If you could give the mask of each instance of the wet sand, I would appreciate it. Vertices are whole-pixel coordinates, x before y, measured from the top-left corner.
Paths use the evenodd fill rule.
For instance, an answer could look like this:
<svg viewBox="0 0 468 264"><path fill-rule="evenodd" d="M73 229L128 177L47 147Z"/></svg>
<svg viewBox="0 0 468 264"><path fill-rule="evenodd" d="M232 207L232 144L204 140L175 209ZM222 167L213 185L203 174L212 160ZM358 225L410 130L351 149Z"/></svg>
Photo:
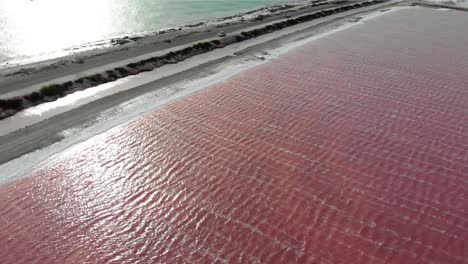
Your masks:
<svg viewBox="0 0 468 264"><path fill-rule="evenodd" d="M0 257L5 263L286 263L465 263L468 250L468 162L467 72L468 62L466 14L462 12L448 12L424 8L411 8L376 18L373 23L362 24L315 41L293 50L273 61L243 72L227 81L176 101L91 139L70 150L54 163L37 170L28 177L0 188L0 241L4 241Z"/></svg>

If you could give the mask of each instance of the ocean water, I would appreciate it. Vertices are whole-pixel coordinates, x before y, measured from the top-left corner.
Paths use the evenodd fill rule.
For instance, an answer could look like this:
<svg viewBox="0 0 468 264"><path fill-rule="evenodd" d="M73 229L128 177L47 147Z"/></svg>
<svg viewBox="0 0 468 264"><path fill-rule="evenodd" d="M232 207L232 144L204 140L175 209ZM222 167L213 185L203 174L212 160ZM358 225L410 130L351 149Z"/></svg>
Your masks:
<svg viewBox="0 0 468 264"><path fill-rule="evenodd" d="M68 51L75 49L91 48L100 41L119 36L151 32L194 22L227 16L265 6L287 2L289 0L101 0L97 1L87 0L0 0L0 65L40 55L46 56L51 53L58 54L57 51L68 49Z"/></svg>

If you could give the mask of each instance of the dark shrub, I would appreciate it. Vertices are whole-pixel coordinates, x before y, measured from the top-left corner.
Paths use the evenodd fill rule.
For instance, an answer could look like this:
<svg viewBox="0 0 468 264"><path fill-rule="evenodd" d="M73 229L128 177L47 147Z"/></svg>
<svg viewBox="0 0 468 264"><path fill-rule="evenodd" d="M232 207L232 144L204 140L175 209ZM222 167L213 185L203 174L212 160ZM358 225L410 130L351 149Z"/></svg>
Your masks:
<svg viewBox="0 0 468 264"><path fill-rule="evenodd" d="M290 26L294 25L294 20L290 19L289 19L285 21L288 26Z"/></svg>
<svg viewBox="0 0 468 264"><path fill-rule="evenodd" d="M160 58L158 57L152 57L147 60L149 62L153 62L153 63L158 61Z"/></svg>
<svg viewBox="0 0 468 264"><path fill-rule="evenodd" d="M31 95L31 101L35 102L39 101L43 99L43 96L38 92L33 92Z"/></svg>
<svg viewBox="0 0 468 264"><path fill-rule="evenodd" d="M269 25L265 27L266 29L266 30L270 31L274 31L275 29L275 27L271 25Z"/></svg>
<svg viewBox="0 0 468 264"><path fill-rule="evenodd" d="M203 42L202 44L204 48L205 46L205 49L208 49L212 47L214 45L210 42Z"/></svg>
<svg viewBox="0 0 468 264"><path fill-rule="evenodd" d="M277 29L281 29L285 27L284 26L282 23L275 23L274 25Z"/></svg>
<svg viewBox="0 0 468 264"><path fill-rule="evenodd" d="M107 70L109 71L106 71L107 76L111 79L113 80L118 79L118 76L116 72L112 70Z"/></svg>
<svg viewBox="0 0 468 264"><path fill-rule="evenodd" d="M76 80L75 79L74 83L79 84L83 84L85 80L85 78L80 78Z"/></svg>
<svg viewBox="0 0 468 264"><path fill-rule="evenodd" d="M250 38L252 36L247 32L241 32L241 35L247 38Z"/></svg>
<svg viewBox="0 0 468 264"><path fill-rule="evenodd" d="M100 74L94 74L96 75L92 75L85 78L90 81L90 82L94 84L98 83L102 83L104 79L102 75Z"/></svg>
<svg viewBox="0 0 468 264"><path fill-rule="evenodd" d="M178 61L183 61L185 59L183 55L181 50L177 50L179 51L171 52L173 54L172 57L174 59Z"/></svg>
<svg viewBox="0 0 468 264"><path fill-rule="evenodd" d="M206 42L202 42L201 44L200 42L200 46L202 50L207 50L210 46L211 48L211 42L208 46Z"/></svg>
<svg viewBox="0 0 468 264"><path fill-rule="evenodd" d="M207 51L208 50L212 47L212 43L208 42L201 42L203 43L198 43L192 46L195 49Z"/></svg>
<svg viewBox="0 0 468 264"><path fill-rule="evenodd" d="M242 36L238 35L236 35L235 38L237 42L240 42L244 40L244 38Z"/></svg>
<svg viewBox="0 0 468 264"><path fill-rule="evenodd" d="M183 55L182 50L178 50L174 52L176 57L179 57Z"/></svg>
<svg viewBox="0 0 468 264"><path fill-rule="evenodd" d="M214 40L211 42L215 45L221 45L221 42L218 40Z"/></svg>
<svg viewBox="0 0 468 264"><path fill-rule="evenodd" d="M148 72L153 70L149 67L145 67L139 70L140 74L142 72Z"/></svg>
<svg viewBox="0 0 468 264"><path fill-rule="evenodd" d="M143 60L138 62L138 66L141 67L149 66L147 65L150 64L151 62L149 59L145 59Z"/></svg>
<svg viewBox="0 0 468 264"><path fill-rule="evenodd" d="M104 83L108 81L106 80L108 79L104 78L104 76L100 74L98 74L94 75L95 79L96 77L97 83Z"/></svg>
<svg viewBox="0 0 468 264"><path fill-rule="evenodd" d="M137 68L138 64L136 63L130 63L126 65L127 67L132 68Z"/></svg>
<svg viewBox="0 0 468 264"><path fill-rule="evenodd" d="M278 25L278 23L273 24L271 26L276 30L280 29Z"/></svg>
<svg viewBox="0 0 468 264"><path fill-rule="evenodd" d="M167 53L165 57L169 59L175 58L176 54L173 52L169 52L168 55Z"/></svg>
<svg viewBox="0 0 468 264"><path fill-rule="evenodd" d="M178 61L183 61L187 58L181 54L176 52L175 60L176 59Z"/></svg>
<svg viewBox="0 0 468 264"><path fill-rule="evenodd" d="M263 35L262 34L262 33L259 29L255 29L255 30L248 32L255 36Z"/></svg>
<svg viewBox="0 0 468 264"><path fill-rule="evenodd" d="M142 67L145 66L146 62L147 64L147 60L144 60L140 61L136 62L136 63L138 67Z"/></svg>
<svg viewBox="0 0 468 264"><path fill-rule="evenodd" d="M172 64L177 63L177 60L174 58L165 58L164 61L163 65L168 64Z"/></svg>
<svg viewBox="0 0 468 264"><path fill-rule="evenodd" d="M50 97L62 95L64 91L61 85L55 84L47 86L46 86L40 89L40 93L44 96L50 96Z"/></svg>
<svg viewBox="0 0 468 264"><path fill-rule="evenodd" d="M63 88L67 90L71 88L72 88L73 84L73 82L69 81L66 82L62 84Z"/></svg>
<svg viewBox="0 0 468 264"><path fill-rule="evenodd" d="M155 66L156 67L160 67L166 64L165 60L163 59L165 58L158 57L158 60L154 62Z"/></svg>
<svg viewBox="0 0 468 264"><path fill-rule="evenodd" d="M115 70L121 75L126 75L124 76L128 75L129 71L126 69L122 67L115 68Z"/></svg>
<svg viewBox="0 0 468 264"><path fill-rule="evenodd" d="M28 95L24 96L24 100L25 99L31 102L35 103L40 101L44 98L43 97L39 92L34 92Z"/></svg>
<svg viewBox="0 0 468 264"><path fill-rule="evenodd" d="M22 99L20 98L11 98L13 99L1 100L0 101L0 108L5 109L10 109L19 110L22 106Z"/></svg>
<svg viewBox="0 0 468 264"><path fill-rule="evenodd" d="M190 55L193 50L193 49L192 47L189 47L185 48L180 51L182 55L187 56L185 55Z"/></svg>
<svg viewBox="0 0 468 264"><path fill-rule="evenodd" d="M267 32L266 28L259 28L258 30L257 28L258 35L262 35L266 33L267 33Z"/></svg>

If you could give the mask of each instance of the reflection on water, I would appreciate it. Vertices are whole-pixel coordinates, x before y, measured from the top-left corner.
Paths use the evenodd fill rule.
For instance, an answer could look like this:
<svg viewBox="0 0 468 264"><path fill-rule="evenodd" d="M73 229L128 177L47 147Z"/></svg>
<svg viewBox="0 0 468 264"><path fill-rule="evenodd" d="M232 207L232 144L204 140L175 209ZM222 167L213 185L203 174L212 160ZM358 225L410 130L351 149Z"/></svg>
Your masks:
<svg viewBox="0 0 468 264"><path fill-rule="evenodd" d="M72 1L50 0L23 1L7 0L3 0L0 4L0 20L4 25L0 30L1 35L0 42L0 53L8 56L25 55L31 55L58 50L64 47L69 47L81 43L85 43L98 40L102 37L104 33L110 31L112 27L120 27L119 20L113 20L111 16L123 16L123 14L112 14L109 5L114 1L110 0L90 1Z"/></svg>
<svg viewBox="0 0 468 264"><path fill-rule="evenodd" d="M229 15L257 7L285 1L275 0L252 0L246 1L228 0L156 0L101 0L97 1L91 0L0 0L0 63L10 59L21 57L41 54L126 34L148 32L206 19Z"/></svg>
<svg viewBox="0 0 468 264"><path fill-rule="evenodd" d="M468 114L466 110L468 71L468 39L467 16L462 12L446 12L425 8L410 8L391 13L300 47L272 61L250 69L226 81L150 112L131 122L118 126L75 147L51 165L39 169L30 176L0 188L0 260L4 263L346 263L357 263L464 263L467 258L468 213ZM449 23L455 30L444 30Z"/></svg>

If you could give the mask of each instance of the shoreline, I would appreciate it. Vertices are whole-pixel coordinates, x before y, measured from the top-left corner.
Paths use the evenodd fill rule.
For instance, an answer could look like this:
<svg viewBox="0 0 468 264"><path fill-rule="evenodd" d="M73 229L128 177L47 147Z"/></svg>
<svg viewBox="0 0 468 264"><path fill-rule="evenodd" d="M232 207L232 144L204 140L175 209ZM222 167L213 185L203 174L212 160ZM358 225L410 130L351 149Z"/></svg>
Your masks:
<svg viewBox="0 0 468 264"><path fill-rule="evenodd" d="M182 71L177 71L179 64L173 64L169 66L176 69L174 74L142 84L132 88L90 102L86 104L51 117L39 122L17 130L0 137L0 164L5 164L10 161L20 162L36 155L32 152L38 151L52 153L57 153L86 139L90 132L80 132L92 127L92 133L100 133L118 124L111 125L102 131L91 126L97 122L111 123L114 118L113 114L121 107L128 108L127 103L136 104L142 100L147 100L148 94L163 92L169 86L200 79L232 67L245 60L249 61L256 60L265 61L265 51L284 47L291 48L297 43L310 40L321 35L333 33L334 29L346 25L353 26L355 22L359 20L361 14L377 14L399 5L403 1L390 1L379 5L348 11L344 13L294 26L284 31L249 40L249 44L237 44L225 49L219 49L213 52L221 54L217 58L203 62L195 58L191 58L193 67L189 67ZM183 89L176 87L173 95L169 98L165 95L155 101L148 102L144 107L154 109L170 100L174 100L183 96ZM140 115L142 112L135 113L132 111L128 119L122 120L125 122ZM66 145L70 138L85 137L70 145ZM103 113L109 113L102 121L98 121ZM206 85L199 89L206 89ZM206 53L201 57L211 54ZM183 62L183 66L189 62ZM30 161L24 161L29 165ZM29 153L33 155L24 155Z"/></svg>
<svg viewBox="0 0 468 264"><path fill-rule="evenodd" d="M198 22L194 24L184 25L172 28L159 30L154 32L131 35L95 42L99 43L107 42L108 47L98 48L87 50L80 52L34 62L8 67L0 67L0 97L7 92L18 90L12 88L4 87L20 82L24 82L20 85L25 87L43 79L50 81L52 78L43 78L42 72L52 73L61 70L71 68L76 68L76 71L70 70L71 72L76 73L84 69L107 63L117 61L120 59L133 57L205 39L211 37L216 37L216 33L222 30L227 32L262 24L281 19L281 16L286 15L292 12L298 15L309 12L315 8L327 5L333 6L343 4L349 1L335 0L316 0L312 1L296 1L295 5L291 4L276 5L264 7L243 13L227 17L217 19ZM36 75L33 82L22 81L32 75ZM118 57L114 61L110 57ZM106 60L100 63L97 60ZM244 16L251 16L248 19ZM268 14L262 12L266 10ZM110 45L112 41L115 45ZM116 44L120 42L125 42L121 44Z"/></svg>
<svg viewBox="0 0 468 264"><path fill-rule="evenodd" d="M152 34L142 37L138 37L138 39L129 43L100 49L94 49L53 59L46 60L16 67L12 67L7 69L0 69L0 99L10 98L21 95L21 90L38 90L38 86L43 86L58 82L62 82L63 76L74 75L78 78L89 75L89 71L99 67L104 68L109 64L120 63L124 60L128 60L151 53L174 48L210 38L217 39L216 34L222 30L226 32L238 31L243 29L268 23L282 19L290 12L299 15L320 9L327 8L321 3L330 3L327 1L320 1L320 6L306 5L302 5L294 6L299 10L279 10L279 12L258 20L254 17L249 20L241 20L228 22L226 23L197 26L188 26L184 29L176 29L168 30L163 34ZM233 17L227 17L219 20L230 19ZM331 6L337 6L337 4L331 4ZM262 9L268 9L273 7L267 7ZM248 13L259 11L255 10Z"/></svg>
<svg viewBox="0 0 468 264"><path fill-rule="evenodd" d="M101 69L95 73L80 77L73 77L68 80L62 80L53 82L49 84L39 84L34 87L27 90L16 90L12 93L8 93L0 98L0 119L5 119L27 108L47 102L51 102L75 92L80 91L129 76L138 74L156 69L168 64L178 63L191 57L225 47L240 42L277 31L282 29L323 17L362 7L368 6L385 2L385 0L369 0L330 8L303 15L292 17L275 23L271 23L254 28L247 28L246 31L231 33L224 37L216 39L206 39L202 42L196 43L190 46L182 47L157 56L150 54L145 58L136 58L135 61L127 64L122 63L119 65L109 65L107 69Z"/></svg>
<svg viewBox="0 0 468 264"><path fill-rule="evenodd" d="M138 82L142 75L152 79L160 70L131 77L134 88L99 99L30 128L27 136L0 139L0 153L7 154L36 143L56 142L1 165L0 239L6 243L0 257L5 262L77 263L81 262L172 263L348 263L350 259L357 263L464 263L468 258L467 200L468 194L468 114L466 110L468 78L468 13L443 9L408 6L408 2L395 1L315 20L199 55L163 68L180 69L175 76L148 82ZM54 102L33 108L31 112L58 105ZM2 150L2 144L13 148Z"/></svg>
<svg viewBox="0 0 468 264"><path fill-rule="evenodd" d="M114 50L125 46L131 48L134 44L138 45L146 39L158 38L171 33L179 33L172 37L176 38L182 35L195 33L191 29L201 30L222 27L239 23L249 22L264 18L285 14L310 7L315 7L330 4L338 4L348 0L313 0L309 1L303 0L297 0L289 3L276 4L265 6L228 16L218 18L202 20L191 23L149 31L130 34L125 34L78 45L47 53L34 55L20 59L14 59L0 63L0 76L5 77L33 72L38 68L49 66L54 64L58 65L68 62L78 61L89 56L94 56ZM45 59L36 60L31 57L45 57ZM46 56L52 54L62 54L66 55L50 56ZM164 41L170 40L172 36L162 40ZM23 63L14 61L26 61ZM75 50L79 51L73 52Z"/></svg>

